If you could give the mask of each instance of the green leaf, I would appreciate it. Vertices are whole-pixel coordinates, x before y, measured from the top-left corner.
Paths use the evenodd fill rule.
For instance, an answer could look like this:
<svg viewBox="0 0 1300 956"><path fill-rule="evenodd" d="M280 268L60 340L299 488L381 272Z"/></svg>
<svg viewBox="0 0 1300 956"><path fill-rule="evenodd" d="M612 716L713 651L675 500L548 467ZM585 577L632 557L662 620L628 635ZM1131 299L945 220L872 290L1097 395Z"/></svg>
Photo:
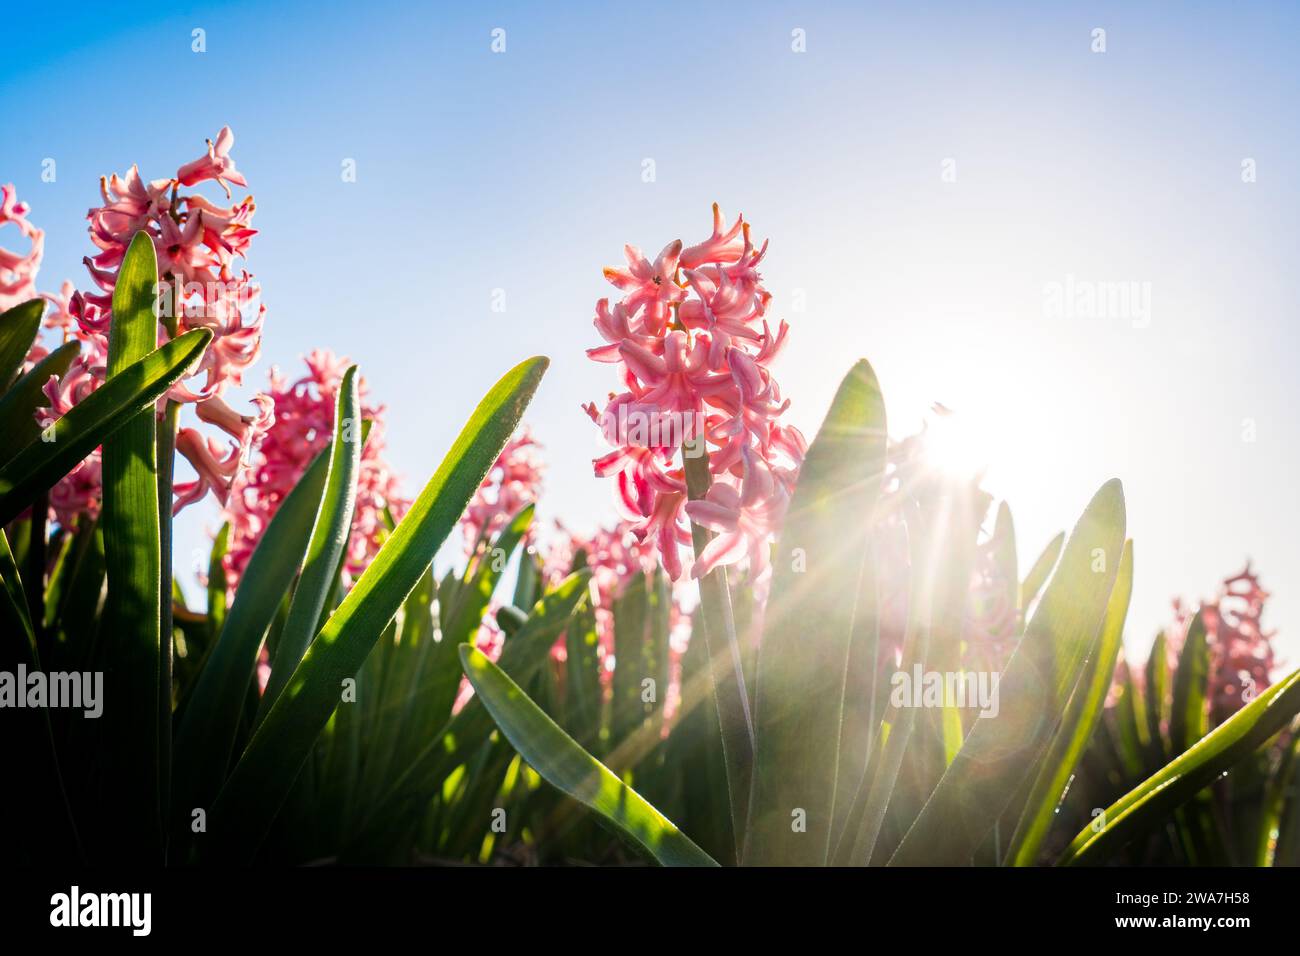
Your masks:
<svg viewBox="0 0 1300 956"><path fill-rule="evenodd" d="M740 837L747 829L754 762L755 740L748 685L744 671L744 656L737 634L728 568L719 565L698 580L700 602L696 634L701 638L709 660L712 696L718 719L718 729L724 763L728 806L738 849L741 845ZM706 449L683 445L684 470L689 500L696 501L706 497L712 481ZM713 538L713 532L691 521L691 537L695 556L698 561Z"/></svg>
<svg viewBox="0 0 1300 956"><path fill-rule="evenodd" d="M39 660L34 630L17 563L9 546L7 537L0 528L0 582L3 586L0 590L7 602L6 610L9 618L22 633L11 632L5 639L4 655L2 659L6 664L18 660L36 667Z"/></svg>
<svg viewBox="0 0 1300 956"><path fill-rule="evenodd" d="M894 794L920 710L915 707L894 707L891 700L875 736L861 786L848 819L842 844L849 850L848 863L858 866L869 866L874 857L886 814ZM908 587L908 608L902 645L901 664L904 674L928 660L931 628L931 613L944 540L941 536L923 534L916 504L905 505L910 575Z"/></svg>
<svg viewBox="0 0 1300 956"><path fill-rule="evenodd" d="M887 705L887 695L883 693L880 638L881 618L879 613L881 580L878 534L873 531L858 583L854 623L847 675L840 748L831 864L836 866L849 865L865 809L871 781L867 774L872 756L878 751L879 737Z"/></svg>
<svg viewBox="0 0 1300 956"><path fill-rule="evenodd" d="M43 299L37 298L15 306L0 314L0 393L5 392L26 358L39 333L42 318L46 304Z"/></svg>
<svg viewBox="0 0 1300 956"><path fill-rule="evenodd" d="M1209 713L1207 698L1210 662L1209 646L1202 611L1198 610L1189 623L1175 674L1170 721L1171 754L1181 754L1209 731Z"/></svg>
<svg viewBox="0 0 1300 956"><path fill-rule="evenodd" d="M611 741L620 742L636 729L649 714L647 706L642 703L642 680L653 679L658 687L668 687L659 668L653 640L649 630L647 580L645 574L635 574L613 603L615 667L612 679Z"/></svg>
<svg viewBox="0 0 1300 956"><path fill-rule="evenodd" d="M466 676L503 733L523 759L556 788L595 811L600 817L657 863L667 866L714 866L718 865L664 816L581 747L523 693L519 686L477 649L465 644L459 651Z"/></svg>
<svg viewBox="0 0 1300 956"><path fill-rule="evenodd" d="M1029 570L1020 587L1019 596L1019 606L1022 612L1027 612L1028 607L1046 582L1064 546L1066 537L1064 532L1059 532L1048 544Z"/></svg>
<svg viewBox="0 0 1300 956"><path fill-rule="evenodd" d="M1029 866L1034 864L1071 778L1102 716L1123 638L1123 630L1132 590L1133 562L1132 541L1127 541L1124 547L1117 576L1109 598L1100 638L1044 760L1008 849L1007 859L1012 865Z"/></svg>
<svg viewBox="0 0 1300 956"><path fill-rule="evenodd" d="M216 643L203 666L179 724L175 745L174 780L177 834L181 836L190 832L189 810L209 806L226 776L247 694L256 673L257 662L266 634L297 574L310 537L324 487L331 448L327 445L316 457L275 511L241 576L238 589Z"/></svg>
<svg viewBox="0 0 1300 956"><path fill-rule="evenodd" d="M828 860L837 780L845 686L858 583L868 540L867 531L885 470L886 414L877 378L867 361L859 361L841 383L825 420L807 454L776 553L772 596L758 658L755 703L756 750L748 833L744 839L743 862L755 865L822 865ZM793 807L805 811L807 832L795 832L790 824Z"/></svg>
<svg viewBox="0 0 1300 956"><path fill-rule="evenodd" d="M85 864L77 826L67 795L48 708L20 708L5 714L5 757L22 772L9 775L0 791L0 813L14 824L10 838L17 848L16 860L33 865L47 865L54 861ZM8 671L19 663L30 671L43 670L18 567L4 531L0 528L0 670ZM15 856L11 848L6 857Z"/></svg>
<svg viewBox="0 0 1300 956"><path fill-rule="evenodd" d="M339 388L335 411L334 432L324 494L320 502L298 584L293 593L288 616L280 636L268 683L259 706L259 716L264 717L287 684L316 631L329 592L335 580L351 533L361 452L357 365L352 365L345 371Z"/></svg>
<svg viewBox="0 0 1300 956"><path fill-rule="evenodd" d="M1102 486L1085 510L1064 549L1062 559L997 685L998 717L976 720L956 759L945 772L890 861L891 865L969 865L974 853L1045 752L1096 643L1118 569L1124 541L1125 510L1121 484L1115 479Z"/></svg>
<svg viewBox="0 0 1300 956"><path fill-rule="evenodd" d="M162 861L162 797L169 754L163 751L164 733L160 703L165 638L170 646L171 634L162 635L162 557L160 540L156 411L152 404L124 416L122 424L102 441L103 500L100 523L103 530L108 583L101 633L106 662L105 689L106 699L119 701L106 715L112 755L103 788L110 819L116 823L107 853L140 862ZM86 403L112 386L157 349L158 325L156 310L157 261L151 236L142 230L134 236L119 271L113 294L113 316L109 334L106 383Z"/></svg>
<svg viewBox="0 0 1300 956"><path fill-rule="evenodd" d="M477 697L472 697L427 743L418 755L409 762L391 785L383 799L368 811L368 819L382 821L399 816L402 803L410 797L428 797L448 774L487 739L493 728L492 720ZM524 625L505 644L498 664L512 679L527 684L545 664L552 646L571 620L575 608L586 594L591 571L584 569L572 574L544 594L534 606Z"/></svg>
<svg viewBox="0 0 1300 956"><path fill-rule="evenodd" d="M461 670L456 650L457 644L474 640L501 576L532 523L536 506L529 504L518 511L492 542L484 541L466 568L463 579L449 579L450 596L439 595L439 609L441 639L432 651L427 684L416 711L416 726L433 732L450 716L461 683Z"/></svg>
<svg viewBox="0 0 1300 956"><path fill-rule="evenodd" d="M40 492L54 485L78 463L143 409L150 408L167 389L197 364L212 336L209 330L197 329L183 335L123 370L83 400L51 426L47 433L51 440L32 442L0 469L0 525L6 524L28 507Z"/></svg>
<svg viewBox="0 0 1300 956"><path fill-rule="evenodd" d="M1259 747L1285 726L1300 710L1300 669L1275 684L1153 775L1105 809L1102 815L1079 833L1069 846L1060 862L1069 865L1091 865L1105 863L1112 854L1136 837L1163 823L1170 813Z"/></svg>
<svg viewBox="0 0 1300 956"><path fill-rule="evenodd" d="M41 435L42 425L36 414L39 408L48 408L49 402L42 389L52 376L61 378L79 353L80 347L76 341L69 341L53 351L17 380L0 398L0 434L7 436L4 445L0 447L0 465L6 464L13 456L36 440Z"/></svg>
<svg viewBox="0 0 1300 956"><path fill-rule="evenodd" d="M565 634L566 653L565 670L566 697L563 718L565 723L584 746L595 749L599 744L602 703L601 663L598 653L599 642L594 609L590 601L586 601L578 608Z"/></svg>
<svg viewBox="0 0 1300 956"><path fill-rule="evenodd" d="M339 706L343 680L354 677L374 645L423 574L516 427L547 366L545 357L523 362L504 376L478 405L435 474L313 642L280 697L256 731L209 814L208 845L214 855L248 860L259 846L331 713Z"/></svg>
<svg viewBox="0 0 1300 956"><path fill-rule="evenodd" d="M1260 866L1289 865L1285 857L1279 858L1278 849L1283 846L1282 835L1282 822L1285 810L1288 816L1296 814L1298 809L1294 795L1288 812L1287 807L1287 795L1296 793L1294 787L1297 767L1300 762L1300 719L1292 723L1289 741L1285 743L1266 786L1260 813L1260 824L1256 843L1254 865Z"/></svg>
<svg viewBox="0 0 1300 956"><path fill-rule="evenodd" d="M1156 637L1147 661L1145 687L1147 710L1147 721L1151 737L1151 757L1156 765L1163 765L1171 756L1167 734L1172 716L1171 706L1170 669L1168 658L1168 638L1162 631Z"/></svg>
<svg viewBox="0 0 1300 956"><path fill-rule="evenodd" d="M228 550L230 526L227 522L222 524L215 537L209 558L206 614L210 636L214 640L219 636L224 625L228 608L228 584L224 560Z"/></svg>
<svg viewBox="0 0 1300 956"><path fill-rule="evenodd" d="M78 538L85 537L84 544L79 546L81 553L64 597L60 602L57 617L58 628L68 637L67 646L71 661L69 670L91 670L90 664L98 630L97 616L106 573L102 532L97 522L91 523L84 517L78 521Z"/></svg>

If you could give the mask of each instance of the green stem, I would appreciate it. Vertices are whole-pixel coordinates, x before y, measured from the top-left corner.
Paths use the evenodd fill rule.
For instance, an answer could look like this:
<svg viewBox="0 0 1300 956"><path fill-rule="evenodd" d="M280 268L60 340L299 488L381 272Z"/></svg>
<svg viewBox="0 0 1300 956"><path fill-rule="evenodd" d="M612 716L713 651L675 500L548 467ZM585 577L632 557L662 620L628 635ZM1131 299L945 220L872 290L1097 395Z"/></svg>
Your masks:
<svg viewBox="0 0 1300 956"><path fill-rule="evenodd" d="M722 739L737 857L743 856L755 747L753 725L743 671L741 650L736 634L726 568L718 567L699 580L702 621ZM703 452L693 456L683 449L689 500L697 500L704 497L711 483L707 453ZM697 560L712 537L711 532L692 521L691 527L694 550Z"/></svg>
<svg viewBox="0 0 1300 956"><path fill-rule="evenodd" d="M29 523L29 540L23 575L26 597L35 638L39 646L42 642L42 632L44 617L44 587L47 556L47 534L48 490L42 492L32 504Z"/></svg>
<svg viewBox="0 0 1300 956"><path fill-rule="evenodd" d="M180 407L178 402L167 399L157 431L157 469L160 558L160 640L158 704L159 708L159 779L161 820L170 820L170 795L172 744L173 663L173 612L174 540L172 516L175 454ZM171 304L170 315L165 309L161 319L169 339L174 339L179 332L183 303L181 283L173 276L170 290Z"/></svg>
<svg viewBox="0 0 1300 956"><path fill-rule="evenodd" d="M176 437L180 406L176 401L167 400L157 436L160 565L160 653L159 666L160 798L163 820L169 819L172 736L173 656L173 535L172 509Z"/></svg>

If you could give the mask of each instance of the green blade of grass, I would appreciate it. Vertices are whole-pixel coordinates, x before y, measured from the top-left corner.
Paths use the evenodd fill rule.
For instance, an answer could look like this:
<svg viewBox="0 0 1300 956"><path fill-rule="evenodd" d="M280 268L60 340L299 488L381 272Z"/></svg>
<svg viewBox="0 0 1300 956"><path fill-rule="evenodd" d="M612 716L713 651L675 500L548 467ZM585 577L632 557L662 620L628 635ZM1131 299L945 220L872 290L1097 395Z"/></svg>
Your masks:
<svg viewBox="0 0 1300 956"><path fill-rule="evenodd" d="M206 844L213 856L248 860L260 845L319 734L340 702L345 680L353 679L374 645L423 574L516 427L548 364L546 358L533 358L513 368L489 392L474 411L444 460L361 577L312 643L281 696L262 721L211 810Z"/></svg>
<svg viewBox="0 0 1300 956"><path fill-rule="evenodd" d="M1006 859L1015 866L1029 866L1035 863L1069 782L1101 718L1123 637L1123 630L1132 590L1133 561L1132 542L1128 540L1124 547L1117 576L1108 603L1099 641L1039 772L1008 849Z"/></svg>
<svg viewBox="0 0 1300 956"><path fill-rule="evenodd" d="M716 862L644 799L587 752L526 696L519 686L477 649L465 644L459 649L464 671L479 698L520 756L554 787L598 813L599 817L654 861L664 866L717 866Z"/></svg>
<svg viewBox="0 0 1300 956"><path fill-rule="evenodd" d="M998 684L998 715L976 721L954 762L948 767L890 861L891 865L966 865L1048 747L1098 636L1117 571L1124 541L1125 507L1120 483L1113 479L1099 490L1085 510L1066 545L1060 563Z"/></svg>
<svg viewBox="0 0 1300 956"><path fill-rule="evenodd" d="M1105 809L1102 815L1078 834L1059 862L1070 865L1091 865L1104 863L1114 851L1166 820L1170 812L1183 804L1282 729L1300 710L1300 669L1275 684L1153 775Z"/></svg>
<svg viewBox="0 0 1300 956"><path fill-rule="evenodd" d="M758 657L755 702L756 748L748 831L743 842L743 862L754 865L824 865L828 860L837 783L845 687L858 583L868 541L868 528L884 474L887 418L878 382L869 364L863 359L845 376L804 462L776 554L771 600ZM791 825L794 811L803 811L806 833Z"/></svg>

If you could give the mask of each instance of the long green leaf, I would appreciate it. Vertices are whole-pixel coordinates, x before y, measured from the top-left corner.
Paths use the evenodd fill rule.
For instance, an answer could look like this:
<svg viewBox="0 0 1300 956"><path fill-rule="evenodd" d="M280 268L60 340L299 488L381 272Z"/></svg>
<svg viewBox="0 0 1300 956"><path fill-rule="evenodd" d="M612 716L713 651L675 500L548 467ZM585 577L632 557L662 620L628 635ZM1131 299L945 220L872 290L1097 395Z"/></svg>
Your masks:
<svg viewBox="0 0 1300 956"><path fill-rule="evenodd" d="M562 720L576 738L587 748L598 749L602 711L601 659L598 654L599 642L594 606L587 600L577 610L565 633L565 701Z"/></svg>
<svg viewBox="0 0 1300 956"><path fill-rule="evenodd" d="M744 841L743 862L754 865L822 865L828 861L838 771L844 696L858 582L868 540L867 531L885 470L886 416L878 382L869 364L863 359L845 377L805 460L776 555L772 597L758 658L755 715L756 750L748 833Z"/></svg>
<svg viewBox="0 0 1300 956"><path fill-rule="evenodd" d="M1288 865L1284 857L1279 861L1278 851L1282 843L1282 825L1284 811L1294 815L1299 808L1293 796L1287 811L1288 794L1293 793L1300 750L1300 719L1291 723L1290 740L1284 744L1266 786L1261 808L1259 829L1255 849L1254 866Z"/></svg>
<svg viewBox="0 0 1300 956"><path fill-rule="evenodd" d="M324 447L275 511L244 570L234 599L214 647L207 658L178 727L174 768L175 816L183 834L188 832L192 810L209 807L227 773L247 694L256 673L257 662L266 634L300 568L324 489L331 447Z"/></svg>
<svg viewBox="0 0 1300 956"><path fill-rule="evenodd" d="M1109 598L1099 643L1071 700L1066 714L1044 759L1008 850L1007 858L1014 866L1033 865L1046 838L1065 790L1101 718L1123 637L1123 630L1132 590L1133 562L1132 541L1127 541L1124 547L1116 580Z"/></svg>
<svg viewBox="0 0 1300 956"><path fill-rule="evenodd" d="M345 371L339 388L335 411L334 433L324 495L321 499L298 584L294 591L287 620L281 633L270 677L259 707L259 713L264 717L286 686L315 632L350 536L361 456L361 435L356 364Z"/></svg>
<svg viewBox="0 0 1300 956"><path fill-rule="evenodd" d="M400 816L402 804L412 797L428 797L448 774L487 739L493 728L492 720L477 697L473 698L435 734L397 776L382 799L366 812L369 819L383 821ZM548 591L536 602L523 626L506 642L498 665L516 682L527 684L545 664L552 646L571 620L575 609L586 593L591 572L584 568L570 575Z"/></svg>
<svg viewBox="0 0 1300 956"><path fill-rule="evenodd" d="M473 556L462 579L448 577L448 594L439 596L439 628L442 638L431 650L426 686L414 714L415 726L429 732L441 727L451 713L461 682L461 670L456 650L457 644L474 640L501 577L533 521L535 506L531 503L519 510L491 542L484 540L484 548Z"/></svg>
<svg viewBox="0 0 1300 956"><path fill-rule="evenodd" d="M478 405L446 457L400 523L309 648L281 696L261 723L214 805L209 818L208 846L214 855L248 860L261 842L319 734L340 702L345 680L353 679L377 640L422 575L516 427L549 362L539 357L523 362L504 376Z"/></svg>
<svg viewBox="0 0 1300 956"><path fill-rule="evenodd" d="M915 707L895 707L891 700L875 737L860 789L846 825L843 846L848 852L847 863L858 866L869 866L875 856L886 813L893 798L919 712ZM902 646L901 663L905 674L928 660L937 570L944 542L941 537L923 532L917 505L905 505L910 574L907 615ZM849 829L855 819L857 827Z"/></svg>
<svg viewBox="0 0 1300 956"><path fill-rule="evenodd" d="M0 466L6 464L11 458L38 438L42 429L42 422L38 420L37 410L48 407L49 401L42 390L51 377L62 377L79 353L80 345L75 341L68 341L46 356L15 382L0 398L0 433L6 437L0 449Z"/></svg>
<svg viewBox="0 0 1300 956"><path fill-rule="evenodd" d="M701 638L710 662L711 690L716 712L725 772L727 799L738 852L743 844L743 834L747 831L756 743L749 691L744 672L744 658L737 633L728 568L719 565L698 580L700 599L697 630L692 631ZM712 481L707 452L683 445L684 470L689 500L695 501L706 497ZM692 521L691 532L694 553L698 561L714 537L711 531Z"/></svg>
<svg viewBox="0 0 1300 956"><path fill-rule="evenodd" d="M1210 660L1206 629L1202 611L1198 610L1189 623L1175 674L1170 719L1171 754L1181 754L1209 731L1209 712L1207 700Z"/></svg>
<svg viewBox="0 0 1300 956"><path fill-rule="evenodd" d="M1064 546L1066 537L1064 532L1059 532L1047 545L1032 566L1021 584L1019 594L1019 606L1022 612L1027 612L1028 606L1035 598L1047 580Z"/></svg>
<svg viewBox="0 0 1300 956"><path fill-rule="evenodd" d="M1117 479L1105 483L1086 508L1066 546L1059 565L998 684L998 715L976 721L956 759L947 769L891 859L891 865L966 865L1048 747L1097 639L1116 575L1124 540L1125 511L1122 489Z"/></svg>
<svg viewBox="0 0 1300 956"><path fill-rule="evenodd" d="M0 812L14 824L11 836L18 849L17 860L33 865L85 862L75 819L67 795L48 708L23 708L5 714L6 758L22 772L11 774L0 789ZM10 670L18 663L32 671L43 669L19 571L4 531L0 528L0 670Z"/></svg>
<svg viewBox="0 0 1300 956"><path fill-rule="evenodd" d="M1067 849L1060 862L1071 865L1103 864L1113 852L1165 820L1170 813L1259 747L1285 726L1300 710L1300 670L1296 670L1264 692L1156 773L1105 809L1102 815L1078 834Z"/></svg>
<svg viewBox="0 0 1300 956"><path fill-rule="evenodd" d="M1170 685L1171 676L1168 658L1168 636L1162 631L1157 635L1147 660L1144 687L1147 709L1147 721L1151 737L1151 758L1157 766L1162 765L1174 755L1169 750L1168 731L1172 715L1172 697Z"/></svg>
<svg viewBox="0 0 1300 956"><path fill-rule="evenodd" d="M587 806L659 864L667 866L717 866L714 861L658 811L587 752L526 696L519 686L477 649L463 644L460 655L466 676L503 733L523 759L554 787Z"/></svg>
<svg viewBox="0 0 1300 956"><path fill-rule="evenodd" d="M46 431L51 440L32 442L0 469L0 525L6 524L29 506L40 492L52 486L79 462L142 409L149 408L176 381L184 376L199 360L212 336L209 330L197 329L183 335L120 372L64 415Z"/></svg>
<svg viewBox="0 0 1300 956"><path fill-rule="evenodd" d="M161 860L163 797L169 755L163 751L164 729L159 694L164 672L163 652L170 649L171 633L163 635L161 618L162 584L157 448L157 416L152 404L128 416L125 422L102 442L103 499L100 522L103 529L108 585L101 632L106 664L105 685L106 699L118 702L105 714L112 754L103 788L115 826L109 852L138 861ZM157 260L150 234L141 230L133 238L119 271L113 294L113 316L109 334L106 388L157 349L158 321L156 312Z"/></svg>
<svg viewBox="0 0 1300 956"><path fill-rule="evenodd" d="M0 393L5 392L30 351L31 347L39 333L41 321L45 308L45 300L38 298L17 305L0 314Z"/></svg>

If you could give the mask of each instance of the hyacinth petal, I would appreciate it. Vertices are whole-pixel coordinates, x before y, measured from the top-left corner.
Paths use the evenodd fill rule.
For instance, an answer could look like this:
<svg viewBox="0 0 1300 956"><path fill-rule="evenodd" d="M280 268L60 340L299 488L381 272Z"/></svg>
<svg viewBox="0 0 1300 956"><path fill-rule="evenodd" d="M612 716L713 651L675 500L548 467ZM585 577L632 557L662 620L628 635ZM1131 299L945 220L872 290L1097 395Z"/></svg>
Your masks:
<svg viewBox="0 0 1300 956"><path fill-rule="evenodd" d="M656 355L635 342L624 342L619 347L621 356L631 372L647 383L661 381L668 373L669 367L665 358Z"/></svg>
<svg viewBox="0 0 1300 956"><path fill-rule="evenodd" d="M593 461L594 473L597 477L608 477L616 474L626 466L627 456L622 450L617 450Z"/></svg>
<svg viewBox="0 0 1300 956"><path fill-rule="evenodd" d="M678 580L681 576L683 569L679 548L680 538L674 531L675 525L671 524L663 524L658 530L657 537L657 544L664 568L670 579L674 581Z"/></svg>
<svg viewBox="0 0 1300 956"><path fill-rule="evenodd" d="M224 565L229 589L235 588L263 530L319 452L328 444L333 427L334 405L349 360L319 349L306 358L305 374L292 381L273 368L266 393L253 398L258 411L249 424L243 446L247 464L233 479L223 517L231 529ZM362 448L354 520L344 565L344 578L349 581L361 572L382 543L385 509L399 520L409 504L385 458L384 408L369 403L364 378L359 380L362 419L370 428Z"/></svg>
<svg viewBox="0 0 1300 956"><path fill-rule="evenodd" d="M686 506L687 513L693 522L714 531L723 532L734 532L737 528L739 517L738 512L732 509L705 499L688 502Z"/></svg>
<svg viewBox="0 0 1300 956"><path fill-rule="evenodd" d="M642 510L641 499L637 492L634 479L629 470L625 469L617 473L615 503L623 517L634 521L642 518L646 515Z"/></svg>
<svg viewBox="0 0 1300 956"><path fill-rule="evenodd" d="M715 567L731 565L739 561L747 555L749 548L749 542L746 536L738 531L720 533L714 537L700 554L692 568L691 576L698 579L712 571Z"/></svg>
<svg viewBox="0 0 1300 956"><path fill-rule="evenodd" d="M617 452L596 459L595 473L615 476L615 502L638 536L654 544L667 571L675 577L681 572L680 545L690 543L690 530L683 522L684 472L676 460L679 444L704 438L716 489L685 510L703 525L741 536L739 541L727 540L727 563L749 554L753 573L765 576L772 536L780 526L802 458L803 442L777 421L789 406L767 368L789 329L783 323L775 336L762 318L771 298L755 268L766 253L767 243L755 252L748 225L739 216L731 227L715 204L712 233L706 242L687 248L677 239L666 244L651 263L638 246L624 246L625 269L605 269L605 276L625 294L621 301L597 300L594 326L605 343L587 350L591 360L615 364L625 392L608 403L603 416L587 405L587 414L604 427ZM620 423L616 435L607 427L611 414Z"/></svg>

